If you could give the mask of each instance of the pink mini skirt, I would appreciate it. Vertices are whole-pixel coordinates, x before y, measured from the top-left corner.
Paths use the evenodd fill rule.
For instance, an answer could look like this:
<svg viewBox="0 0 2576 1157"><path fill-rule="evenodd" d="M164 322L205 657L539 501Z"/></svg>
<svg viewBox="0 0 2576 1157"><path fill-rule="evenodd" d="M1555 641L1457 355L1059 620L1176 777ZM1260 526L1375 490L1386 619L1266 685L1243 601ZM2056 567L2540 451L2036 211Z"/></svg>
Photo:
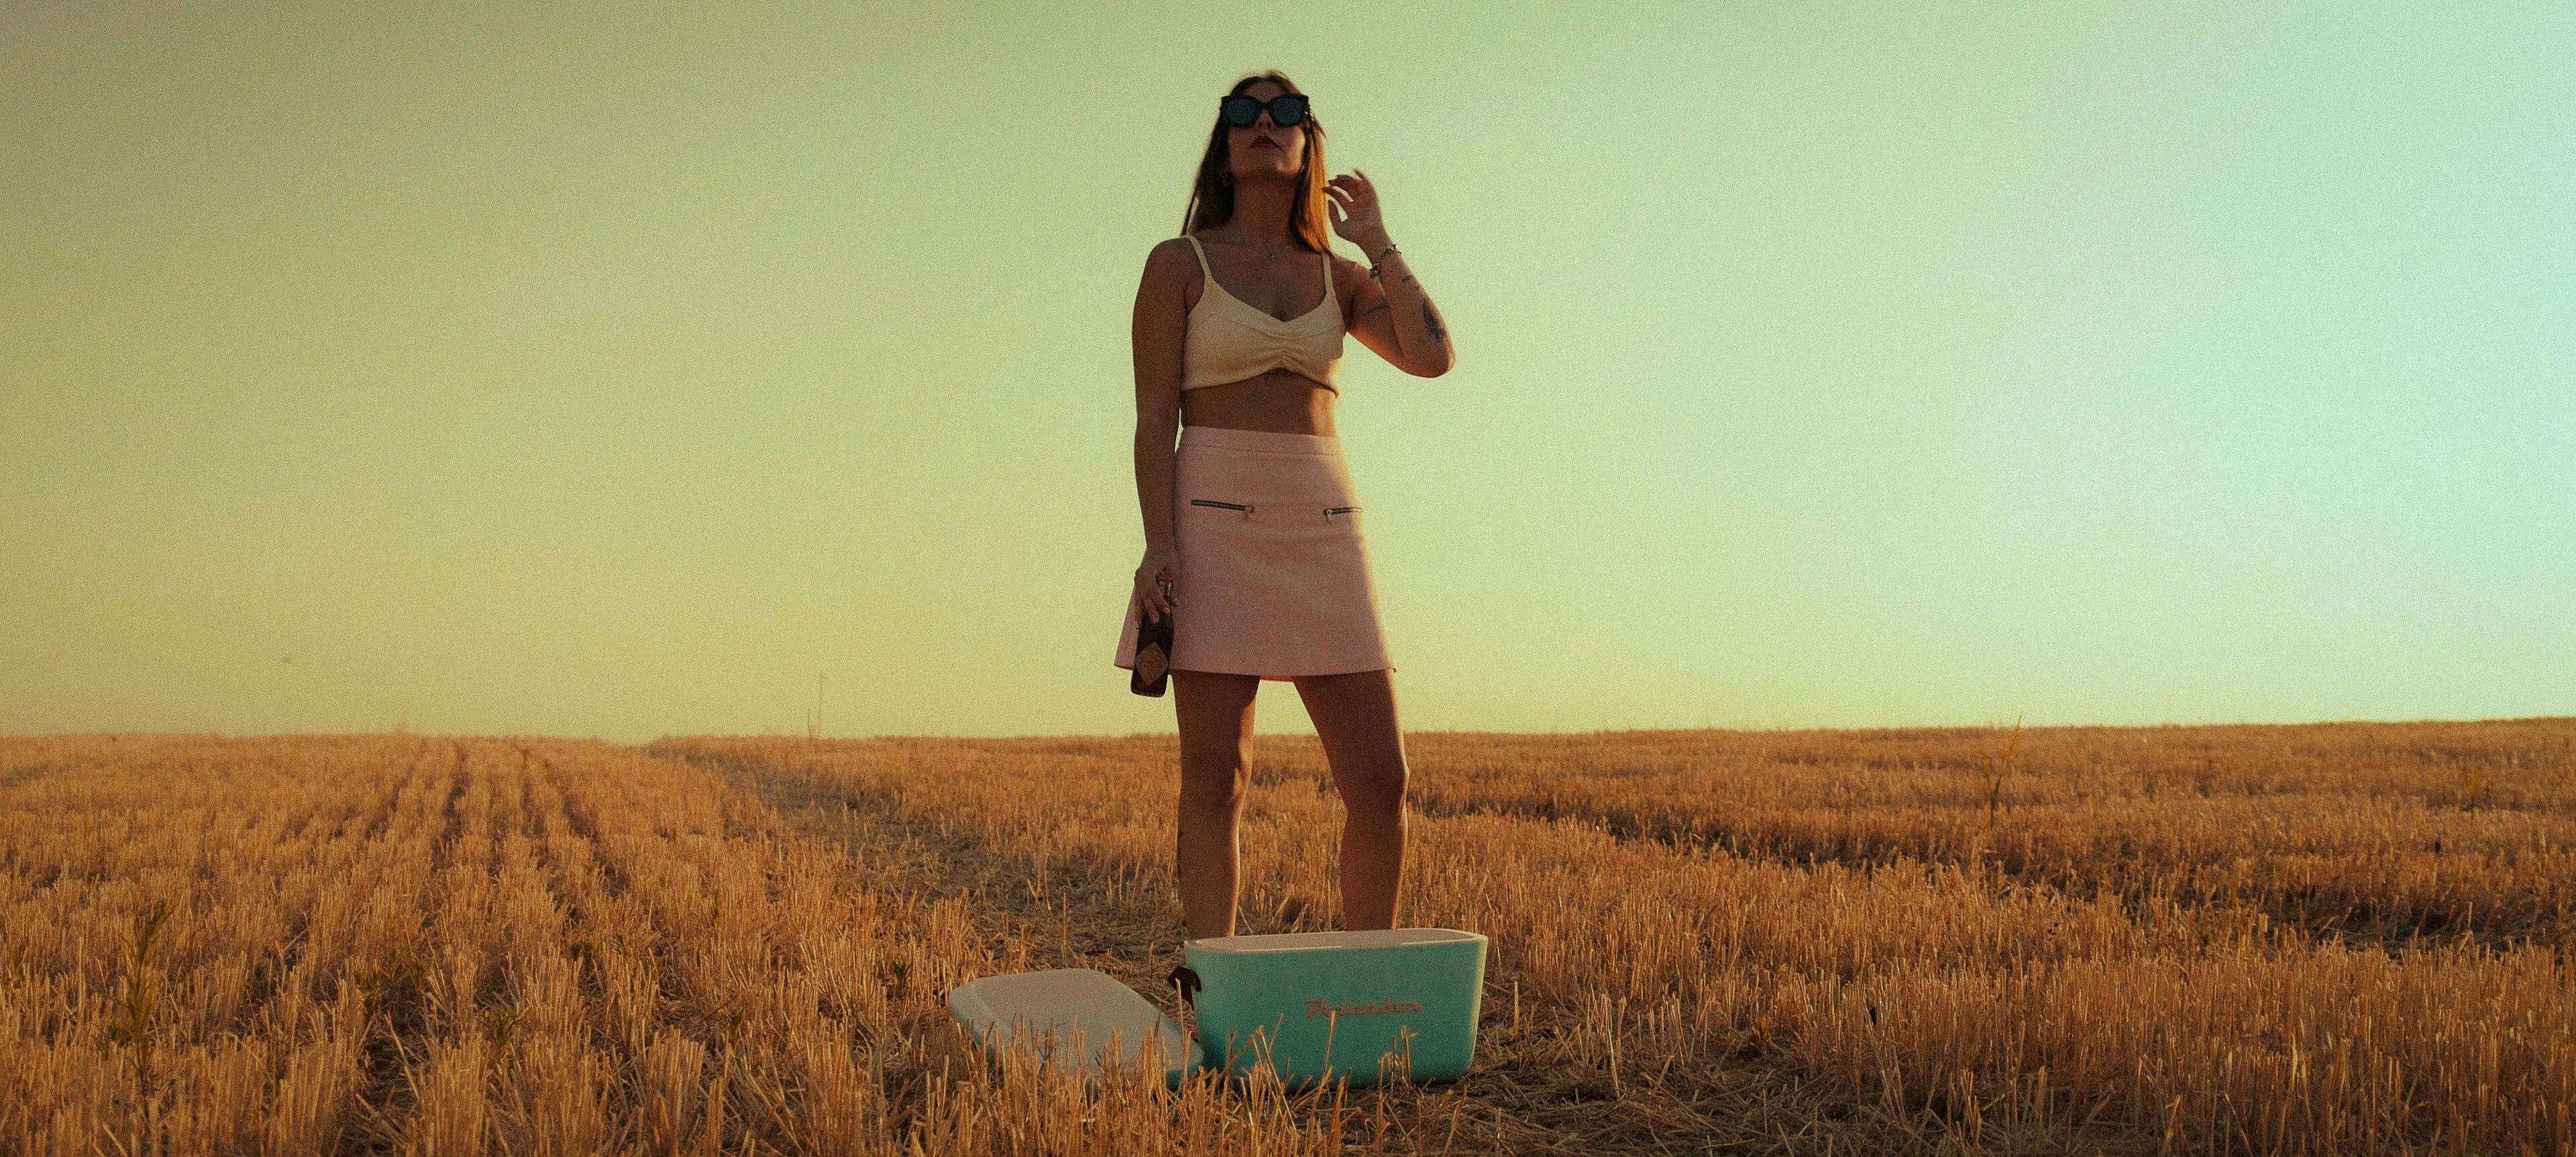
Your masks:
<svg viewBox="0 0 2576 1157"><path fill-rule="evenodd" d="M1267 679L1392 669L1366 549L1361 514L1338 437L1186 425L1179 434L1174 487L1173 670L1247 674ZM1142 609L1132 580L1115 659L1117 667L1133 669L1136 628Z"/></svg>

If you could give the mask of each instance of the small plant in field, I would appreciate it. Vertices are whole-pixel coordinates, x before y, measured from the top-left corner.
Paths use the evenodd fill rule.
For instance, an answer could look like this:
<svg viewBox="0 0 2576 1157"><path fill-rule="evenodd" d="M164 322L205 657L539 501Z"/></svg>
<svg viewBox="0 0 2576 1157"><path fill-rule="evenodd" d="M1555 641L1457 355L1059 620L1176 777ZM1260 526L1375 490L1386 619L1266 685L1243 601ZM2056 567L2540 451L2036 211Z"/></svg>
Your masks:
<svg viewBox="0 0 2576 1157"><path fill-rule="evenodd" d="M398 947L373 967L356 970L352 978L363 997L363 1009L370 1018L382 1014L403 1023L420 1006L428 985L428 965L408 948Z"/></svg>
<svg viewBox="0 0 2576 1157"><path fill-rule="evenodd" d="M2021 716L2017 716L2013 731L2000 764L1981 758L1978 767L1986 790L1990 824L1994 822L1999 814L2001 784L2005 775L2009 772L2017 748L2019 732L2021 728Z"/></svg>
<svg viewBox="0 0 2576 1157"><path fill-rule="evenodd" d="M126 990L120 1017L110 1025L108 1038L112 1044L126 1044L134 1049L138 1098L149 1099L151 1085L151 1042L149 1026L157 985L147 962L151 948L172 914L172 909L167 899L157 899L150 911L139 918L126 981Z"/></svg>
<svg viewBox="0 0 2576 1157"><path fill-rule="evenodd" d="M513 1060L513 1045L515 1028L519 1019L519 1012L514 1006L487 1010L484 1017L486 1033L491 1045L490 1062L496 1072L508 1073Z"/></svg>
<svg viewBox="0 0 2576 1157"><path fill-rule="evenodd" d="M2483 777L2483 769L2476 765L2472 764L2462 766L2460 773L2463 792L2461 806L2462 811L2474 810L2486 788Z"/></svg>

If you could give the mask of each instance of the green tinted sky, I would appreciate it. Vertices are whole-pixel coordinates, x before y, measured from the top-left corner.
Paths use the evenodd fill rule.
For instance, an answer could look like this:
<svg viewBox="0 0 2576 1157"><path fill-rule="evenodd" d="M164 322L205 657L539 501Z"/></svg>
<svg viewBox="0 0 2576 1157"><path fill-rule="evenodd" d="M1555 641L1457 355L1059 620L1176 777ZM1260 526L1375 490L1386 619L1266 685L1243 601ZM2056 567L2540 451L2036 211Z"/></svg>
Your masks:
<svg viewBox="0 0 2576 1157"><path fill-rule="evenodd" d="M1171 701L1133 698L1110 657L1142 535L1134 497L1128 315L1145 252L1175 233L1215 97L1245 71L1278 66L1313 94L1335 171L1362 166L1461 348L1452 374L1416 380L1352 345L1337 420L1365 504L1407 727L1501 729L2482 717L2576 712L2576 68L2576 6L2529 4L1712 5L1349 9L1288 4L893 12L897 5L489 6L7 5L0 66L0 732L114 729L510 731L615 737L802 729L822 672L831 734L1168 731ZM1263 730L1309 729L1291 687L1264 685Z"/></svg>

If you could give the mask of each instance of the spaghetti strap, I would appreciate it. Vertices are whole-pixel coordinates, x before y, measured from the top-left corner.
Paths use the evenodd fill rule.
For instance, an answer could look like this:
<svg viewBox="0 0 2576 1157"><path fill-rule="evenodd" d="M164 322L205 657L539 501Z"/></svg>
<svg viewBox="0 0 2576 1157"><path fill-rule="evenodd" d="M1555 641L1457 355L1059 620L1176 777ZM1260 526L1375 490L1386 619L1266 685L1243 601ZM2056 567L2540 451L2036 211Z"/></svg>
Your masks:
<svg viewBox="0 0 2576 1157"><path fill-rule="evenodd" d="M1195 235L1185 234L1183 238L1190 243L1196 253L1203 272L1209 283L1213 284L1213 276L1205 257L1204 251Z"/></svg>

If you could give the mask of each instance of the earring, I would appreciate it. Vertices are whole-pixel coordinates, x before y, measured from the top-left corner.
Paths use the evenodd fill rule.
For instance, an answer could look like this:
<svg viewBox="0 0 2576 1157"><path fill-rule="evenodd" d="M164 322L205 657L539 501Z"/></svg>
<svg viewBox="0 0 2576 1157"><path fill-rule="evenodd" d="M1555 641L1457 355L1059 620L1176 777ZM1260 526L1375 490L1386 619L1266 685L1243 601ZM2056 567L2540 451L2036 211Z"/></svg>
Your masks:
<svg viewBox="0 0 2576 1157"><path fill-rule="evenodd" d="M1230 171L1225 172L1221 172L1219 181L1220 185L1228 186L1232 183Z"/></svg>

